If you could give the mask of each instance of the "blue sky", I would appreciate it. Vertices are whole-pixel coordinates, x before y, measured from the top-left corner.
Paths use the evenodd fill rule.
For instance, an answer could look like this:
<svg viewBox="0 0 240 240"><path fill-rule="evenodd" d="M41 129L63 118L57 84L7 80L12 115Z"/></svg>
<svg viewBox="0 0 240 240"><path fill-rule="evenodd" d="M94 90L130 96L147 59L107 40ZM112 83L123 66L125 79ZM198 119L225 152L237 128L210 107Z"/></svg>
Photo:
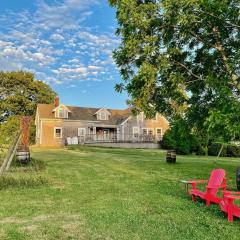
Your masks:
<svg viewBox="0 0 240 240"><path fill-rule="evenodd" d="M115 14L114 10L108 6L107 0L2 0L0 4L0 70L26 70L34 72L37 79L47 82L59 95L62 103L70 105L116 108L125 108L127 96L125 93L120 94L115 92L114 87L117 82L122 81L112 58L112 50L118 46L119 40L114 34L116 25Z"/></svg>

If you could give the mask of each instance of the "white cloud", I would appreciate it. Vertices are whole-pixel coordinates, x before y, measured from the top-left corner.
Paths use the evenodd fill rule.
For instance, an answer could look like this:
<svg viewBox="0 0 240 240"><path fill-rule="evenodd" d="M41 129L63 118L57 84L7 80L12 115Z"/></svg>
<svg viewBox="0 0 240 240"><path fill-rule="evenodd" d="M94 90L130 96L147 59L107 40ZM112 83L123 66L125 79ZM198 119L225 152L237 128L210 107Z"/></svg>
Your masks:
<svg viewBox="0 0 240 240"><path fill-rule="evenodd" d="M7 70L26 69L35 72L36 76L43 81L58 84L67 82L82 81L102 81L99 78L106 74L114 68L111 56L112 50L118 45L119 41L112 33L101 33L99 29L82 26L82 22L94 14L89 7L100 2L100 0L72 0L54 1L51 5L43 0L38 0L36 12L31 12L25 11L18 13L9 12L1 14L0 19L1 28L4 28L4 33L0 37L0 70ZM8 23L6 26L3 24Z"/></svg>
<svg viewBox="0 0 240 240"><path fill-rule="evenodd" d="M91 65L87 67L89 68L87 69L92 70L99 70L103 68L98 66L93 66Z"/></svg>
<svg viewBox="0 0 240 240"><path fill-rule="evenodd" d="M43 61L45 58L43 54L41 53L40 53L36 52L38 53L33 53L33 55L32 55L34 59L38 60L39 61Z"/></svg>
<svg viewBox="0 0 240 240"><path fill-rule="evenodd" d="M77 58L73 59L72 59L67 62L71 63L79 63L79 59L75 59Z"/></svg>
<svg viewBox="0 0 240 240"><path fill-rule="evenodd" d="M50 37L51 40L62 41L64 40L64 37L62 35L58 34L52 34Z"/></svg>

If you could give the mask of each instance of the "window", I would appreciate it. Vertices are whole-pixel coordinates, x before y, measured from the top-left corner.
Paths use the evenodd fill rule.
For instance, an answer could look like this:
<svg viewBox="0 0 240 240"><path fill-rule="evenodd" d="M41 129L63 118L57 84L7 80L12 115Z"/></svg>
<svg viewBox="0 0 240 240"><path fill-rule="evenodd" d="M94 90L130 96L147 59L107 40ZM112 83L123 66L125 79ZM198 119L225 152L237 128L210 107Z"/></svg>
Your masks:
<svg viewBox="0 0 240 240"><path fill-rule="evenodd" d="M139 128L137 127L133 127L133 134L134 136L138 136L139 132Z"/></svg>
<svg viewBox="0 0 240 240"><path fill-rule="evenodd" d="M142 131L143 131L143 135L147 135L148 133L147 128L143 128Z"/></svg>
<svg viewBox="0 0 240 240"><path fill-rule="evenodd" d="M59 127L55 127L54 130L54 137L57 138L62 138L62 128Z"/></svg>
<svg viewBox="0 0 240 240"><path fill-rule="evenodd" d="M106 113L102 112L97 115L99 121L100 120L108 120L108 115Z"/></svg>
<svg viewBox="0 0 240 240"><path fill-rule="evenodd" d="M156 138L158 141L162 139L162 129L160 128L156 128Z"/></svg>
<svg viewBox="0 0 240 240"><path fill-rule="evenodd" d="M68 111L62 108L58 108L60 109L57 109L55 113L55 117L60 118L68 118Z"/></svg>
<svg viewBox="0 0 240 240"><path fill-rule="evenodd" d="M153 135L153 129L148 129L148 135Z"/></svg>
<svg viewBox="0 0 240 240"><path fill-rule="evenodd" d="M156 135L157 135L161 136L162 134L162 129L160 128L156 128Z"/></svg>
<svg viewBox="0 0 240 240"><path fill-rule="evenodd" d="M106 120L106 114L104 113L100 113L100 119L102 120Z"/></svg>
<svg viewBox="0 0 240 240"><path fill-rule="evenodd" d="M86 129L84 128L78 128L78 136L84 136L86 133Z"/></svg>
<svg viewBox="0 0 240 240"><path fill-rule="evenodd" d="M139 128L137 127L133 127L133 133L139 133Z"/></svg>

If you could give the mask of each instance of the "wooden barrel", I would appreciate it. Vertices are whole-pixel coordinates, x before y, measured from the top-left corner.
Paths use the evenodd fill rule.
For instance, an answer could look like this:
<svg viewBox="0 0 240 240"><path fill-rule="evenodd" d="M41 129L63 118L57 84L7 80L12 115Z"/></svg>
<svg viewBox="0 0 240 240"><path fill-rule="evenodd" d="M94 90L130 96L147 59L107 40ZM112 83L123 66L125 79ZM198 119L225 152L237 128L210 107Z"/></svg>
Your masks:
<svg viewBox="0 0 240 240"><path fill-rule="evenodd" d="M167 150L166 157L166 162L169 163L176 163L176 151L174 150Z"/></svg>
<svg viewBox="0 0 240 240"><path fill-rule="evenodd" d="M30 152L28 151L17 151L16 154L16 160L21 163L24 164L28 163L30 160Z"/></svg>
<svg viewBox="0 0 240 240"><path fill-rule="evenodd" d="M237 190L240 191L240 168L239 166L236 170L236 182Z"/></svg>

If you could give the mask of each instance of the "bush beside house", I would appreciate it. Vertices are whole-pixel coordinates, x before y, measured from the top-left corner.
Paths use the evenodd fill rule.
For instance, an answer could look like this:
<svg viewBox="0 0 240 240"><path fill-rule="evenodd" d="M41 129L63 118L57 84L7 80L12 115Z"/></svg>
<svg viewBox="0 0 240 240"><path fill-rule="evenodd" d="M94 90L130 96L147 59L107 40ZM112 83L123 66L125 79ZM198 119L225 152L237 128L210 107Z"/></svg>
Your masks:
<svg viewBox="0 0 240 240"><path fill-rule="evenodd" d="M190 129L186 122L182 119L180 118L176 120L172 126L172 128L166 131L163 137L161 144L162 148L167 149L175 149L178 154L181 154L186 155L192 153L198 153L200 149L200 145L198 140L196 136L192 134Z"/></svg>

